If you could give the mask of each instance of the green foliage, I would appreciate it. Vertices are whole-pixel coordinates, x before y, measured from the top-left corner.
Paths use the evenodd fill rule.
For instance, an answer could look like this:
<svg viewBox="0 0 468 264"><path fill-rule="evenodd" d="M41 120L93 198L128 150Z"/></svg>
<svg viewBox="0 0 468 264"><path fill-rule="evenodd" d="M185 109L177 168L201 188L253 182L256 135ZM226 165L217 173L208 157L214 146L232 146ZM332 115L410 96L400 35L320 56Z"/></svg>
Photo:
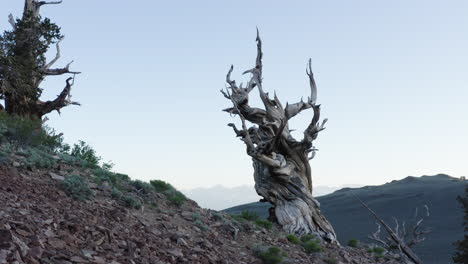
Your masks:
<svg viewBox="0 0 468 264"><path fill-rule="evenodd" d="M290 234L285 237L289 240L288 241L294 244L300 244L301 242L301 241L297 236L293 234Z"/></svg>
<svg viewBox="0 0 468 264"><path fill-rule="evenodd" d="M262 227L266 229L270 229L274 226L273 225L270 221L266 220L259 219L255 221L255 224L258 226Z"/></svg>
<svg viewBox="0 0 468 264"><path fill-rule="evenodd" d="M173 204L180 207L187 199L186 196L179 191L178 191L174 189L167 192L166 191L166 196L169 201Z"/></svg>
<svg viewBox="0 0 468 264"><path fill-rule="evenodd" d="M139 193L146 194L150 193L153 188L151 187L153 186L148 183L140 180L133 180L135 181L130 181L130 183Z"/></svg>
<svg viewBox="0 0 468 264"><path fill-rule="evenodd" d="M207 225L203 224L203 222L199 219L198 218L195 222L195 225L199 227L202 231L208 231L209 229L209 227Z"/></svg>
<svg viewBox="0 0 468 264"><path fill-rule="evenodd" d="M28 148L23 151L18 153L26 157L25 162L25 163L28 167L47 168L51 168L57 165L57 161L53 158L49 152L45 151L40 148Z"/></svg>
<svg viewBox="0 0 468 264"><path fill-rule="evenodd" d="M357 248L359 244L359 240L355 239L352 239L348 241L348 246L356 248L356 246Z"/></svg>
<svg viewBox="0 0 468 264"><path fill-rule="evenodd" d="M233 217L234 219L242 221L243 220L251 221L255 221L260 220L260 219L259 215L255 212L251 211L242 211L241 213L237 215L233 215Z"/></svg>
<svg viewBox="0 0 468 264"><path fill-rule="evenodd" d="M277 264L282 263L285 255L286 254L282 253L281 249L277 247L270 247L266 250L262 251L258 253L259 258L263 261L264 264Z"/></svg>
<svg viewBox="0 0 468 264"><path fill-rule="evenodd" d="M89 187L86 181L81 176L77 175L73 175L66 177L65 180L60 183L60 187L64 190L66 194L77 200L87 200L91 197L93 193L91 189Z"/></svg>
<svg viewBox="0 0 468 264"><path fill-rule="evenodd" d="M24 104L16 107L21 109L16 109L18 113L34 113L34 109L37 107L36 102L42 93L42 89L38 87L37 81L43 79L45 75L43 69L46 64L46 53L51 45L55 43L62 37L59 27L47 18L43 19L35 16L31 12L23 14L23 19L17 19L15 28L11 31L5 31L0 38L0 65L4 65L7 71L0 76L0 87L5 79L8 83L0 92L0 98L7 94L15 98L15 100Z"/></svg>
<svg viewBox="0 0 468 264"><path fill-rule="evenodd" d="M458 196L457 199L460 204L464 210L464 218L463 222L464 230L464 239L456 242L455 241L456 251L452 258L455 264L456 263L465 263L468 258L468 185L466 185L465 190L465 197Z"/></svg>
<svg viewBox="0 0 468 264"><path fill-rule="evenodd" d="M301 239L302 242L307 242L311 240L316 239L316 236L311 234L308 234L301 237Z"/></svg>
<svg viewBox="0 0 468 264"><path fill-rule="evenodd" d="M89 167L96 168L99 166L99 162L101 159L101 157L97 156L95 150L85 142L80 140L78 143L75 143L69 154L72 156L85 161Z"/></svg>
<svg viewBox="0 0 468 264"><path fill-rule="evenodd" d="M192 218L195 220L197 220L201 219L201 215L197 212L195 212L192 214Z"/></svg>
<svg viewBox="0 0 468 264"><path fill-rule="evenodd" d="M215 214L214 212L212 216L213 218L213 219L217 221L224 220L224 217L219 213L215 212Z"/></svg>
<svg viewBox="0 0 468 264"><path fill-rule="evenodd" d="M307 253L319 252L322 251L322 248L320 244L320 241L316 239L312 239L314 240L309 240L303 243L302 245L306 252Z"/></svg>
<svg viewBox="0 0 468 264"><path fill-rule="evenodd" d="M324 262L328 264L337 264L338 262L338 260L334 258L326 258L328 259L324 259Z"/></svg>
<svg viewBox="0 0 468 264"><path fill-rule="evenodd" d="M378 255L382 255L385 251L385 249L381 247L374 247L372 250L372 252Z"/></svg>
<svg viewBox="0 0 468 264"><path fill-rule="evenodd" d="M42 121L38 119L34 119L13 115L9 115L4 111L0 111L0 143L4 144L8 142L21 146L28 146L35 147L40 146L44 148L47 148L53 151L61 147L63 140L62 134L57 134L54 130L42 125Z"/></svg>
<svg viewBox="0 0 468 264"><path fill-rule="evenodd" d="M120 199L126 207L131 208L140 209L142 205L140 201L139 201L133 197L129 195L122 195Z"/></svg>
<svg viewBox="0 0 468 264"><path fill-rule="evenodd" d="M157 192L163 192L168 191L172 189L174 189L174 187L170 184L164 181L160 180L151 180L150 183Z"/></svg>
<svg viewBox="0 0 468 264"><path fill-rule="evenodd" d="M92 171L92 173L94 176L94 181L98 184L104 184L102 183L107 182L112 186L118 188L125 182L129 182L130 180L129 176L125 174L115 173L101 168L97 168Z"/></svg>

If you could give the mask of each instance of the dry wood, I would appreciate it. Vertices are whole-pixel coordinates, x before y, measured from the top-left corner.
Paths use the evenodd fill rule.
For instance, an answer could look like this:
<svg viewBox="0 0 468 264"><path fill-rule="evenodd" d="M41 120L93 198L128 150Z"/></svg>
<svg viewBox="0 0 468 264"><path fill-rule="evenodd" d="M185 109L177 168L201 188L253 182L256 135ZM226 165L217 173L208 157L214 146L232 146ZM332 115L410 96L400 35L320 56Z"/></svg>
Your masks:
<svg viewBox="0 0 468 264"><path fill-rule="evenodd" d="M221 90L222 95L231 101L233 106L223 110L229 113L240 116L242 128L238 129L233 123L228 124L247 146L247 154L252 157L254 169L255 188L258 194L274 205L274 213L271 217L277 221L286 232L300 234L315 234L326 241L337 243L336 236L332 226L320 211L319 204L312 195L312 181L309 160L313 157L316 150L311 143L317 138L319 132L325 129L326 118L320 125L320 105L316 105L317 89L313 76L310 59L306 71L310 81L311 94L306 103L302 101L294 104L288 104L284 107L276 95L271 99L264 89L262 83L262 56L262 42L257 30L257 55L254 68L243 73L252 75L245 87L241 83L239 87L231 77L234 68L231 66L226 76L227 87L226 91ZM311 122L305 130L303 139L298 141L292 137L287 121L305 109L313 109L314 115ZM258 89L264 109L249 106L249 94L254 88ZM247 122L254 124L247 128Z"/></svg>

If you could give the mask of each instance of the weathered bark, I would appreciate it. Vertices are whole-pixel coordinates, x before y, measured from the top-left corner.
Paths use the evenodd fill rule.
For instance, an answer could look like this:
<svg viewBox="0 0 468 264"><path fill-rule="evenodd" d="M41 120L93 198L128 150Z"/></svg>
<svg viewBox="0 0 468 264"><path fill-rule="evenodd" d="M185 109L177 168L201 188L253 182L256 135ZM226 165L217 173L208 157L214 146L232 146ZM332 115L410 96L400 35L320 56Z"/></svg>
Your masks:
<svg viewBox="0 0 468 264"><path fill-rule="evenodd" d="M311 68L310 59L307 71L310 80L311 94L306 103L302 101L283 107L276 94L272 100L264 91L262 85L262 43L257 31L257 56L255 68L244 72L252 75L246 86L241 85L238 87L235 81L231 80L232 65L227 75L226 80L229 86L225 91L221 91L225 97L233 102L233 107L223 110L229 113L239 115L242 122L242 129L238 129L234 124L228 124L247 146L247 154L253 158L255 186L256 192L267 201L274 205L274 214L270 217L277 221L286 232L298 234L315 234L326 241L337 243L336 235L331 225L321 212L319 204L312 196L312 181L309 160L313 158L316 150L312 144L319 132L323 130L326 119L320 125L320 105L316 105L317 90ZM290 133L288 121L300 112L309 108L313 109L314 115L310 124L304 132L304 138L300 141L295 140ZM254 108L248 105L248 95L255 88L257 88L265 109ZM247 121L255 125L247 129Z"/></svg>
<svg viewBox="0 0 468 264"><path fill-rule="evenodd" d="M59 45L63 37L56 42L57 54L49 63L39 59L45 54L44 50L37 51L37 42L43 41L38 33L40 18L40 8L45 5L54 4L59 4L63 1L51 1L25 0L23 15L20 22L26 22L20 30L18 24L11 14L8 21L12 24L15 41L14 47L10 47L12 51L9 60L15 62L8 65L0 65L0 99L4 99L4 110L10 114L42 119L43 116L55 110L60 113L60 109L69 105L79 105L79 103L71 101L71 88L74 82L74 76L81 72L70 71L69 67L72 62L68 63L65 67L52 69L51 67L57 62L61 55ZM42 89L40 85L46 76L57 75L64 75L65 73L74 75L66 80L66 85L61 92L54 100L44 101L39 99Z"/></svg>

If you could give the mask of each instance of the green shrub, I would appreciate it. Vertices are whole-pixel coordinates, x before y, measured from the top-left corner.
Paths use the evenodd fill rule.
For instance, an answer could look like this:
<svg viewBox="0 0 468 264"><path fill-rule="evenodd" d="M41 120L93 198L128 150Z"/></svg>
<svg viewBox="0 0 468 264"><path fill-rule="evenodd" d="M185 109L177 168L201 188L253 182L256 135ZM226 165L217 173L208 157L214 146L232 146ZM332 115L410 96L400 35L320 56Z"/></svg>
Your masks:
<svg viewBox="0 0 468 264"><path fill-rule="evenodd" d="M174 189L175 190L168 191L166 195L168 200L173 204L177 206L181 206L187 199L185 195L178 191Z"/></svg>
<svg viewBox="0 0 468 264"><path fill-rule="evenodd" d="M195 221L195 225L199 227L202 231L208 231L209 229L209 227L201 222L202 221L198 219Z"/></svg>
<svg viewBox="0 0 468 264"><path fill-rule="evenodd" d="M215 214L214 212L212 216L213 218L213 219L217 221L224 220L224 217L219 213L215 212Z"/></svg>
<svg viewBox="0 0 468 264"><path fill-rule="evenodd" d="M276 247L270 247L265 251L263 251L258 254L258 255L263 262L265 264L278 264L282 262L284 258L284 254L282 253L280 248Z"/></svg>
<svg viewBox="0 0 468 264"><path fill-rule="evenodd" d="M262 227L266 229L271 229L273 225L270 221L259 219L255 221L255 224L258 226Z"/></svg>
<svg viewBox="0 0 468 264"><path fill-rule="evenodd" d="M359 244L359 240L355 239L352 239L348 241L348 246L356 248L356 246L357 248Z"/></svg>
<svg viewBox="0 0 468 264"><path fill-rule="evenodd" d="M141 205L140 201L139 201L133 197L128 195L125 195L121 197L121 200L126 207L131 208L140 209L142 205Z"/></svg>
<svg viewBox="0 0 468 264"><path fill-rule="evenodd" d="M29 147L24 150L17 153L18 154L23 156L26 158L24 162L28 166L32 166L40 168L50 168L55 167L57 163L50 153L45 150L43 150L39 147Z"/></svg>
<svg viewBox="0 0 468 264"><path fill-rule="evenodd" d="M311 240L307 242L305 242L304 241L303 246L306 252L307 253L318 252L322 251L322 248L319 241L317 240Z"/></svg>
<svg viewBox="0 0 468 264"><path fill-rule="evenodd" d="M255 221L260 219L259 215L255 212L251 211L242 211L240 215L240 217L246 220L251 221Z"/></svg>
<svg viewBox="0 0 468 264"><path fill-rule="evenodd" d="M174 189L174 187L170 184L164 181L160 180L151 180L150 183L157 192L163 192L168 191Z"/></svg>
<svg viewBox="0 0 468 264"><path fill-rule="evenodd" d="M42 121L39 119L33 119L25 117L16 116L7 114L4 110L0 114L0 143L11 142L23 146L42 146L54 150L60 147L63 142L62 134L56 134L54 130L42 125Z"/></svg>
<svg viewBox="0 0 468 264"><path fill-rule="evenodd" d="M308 234L301 237L301 239L302 242L307 242L311 240L316 239L316 236L311 234Z"/></svg>
<svg viewBox="0 0 468 264"><path fill-rule="evenodd" d="M285 237L289 240L288 241L294 244L300 244L301 242L301 241L297 236L293 234L290 234Z"/></svg>
<svg viewBox="0 0 468 264"><path fill-rule="evenodd" d="M122 185L122 183L130 181L130 179L128 175L124 174L116 173L100 168L95 168L92 172L94 176L94 181L99 184L104 184L102 183L107 182L112 186L118 188Z"/></svg>
<svg viewBox="0 0 468 264"><path fill-rule="evenodd" d="M381 247L375 247L372 249L372 253L373 252L379 255L383 254L385 251L385 249Z"/></svg>
<svg viewBox="0 0 468 264"><path fill-rule="evenodd" d="M97 156L95 150L85 142L80 140L77 144L76 142L70 152L70 155L78 158L85 161L89 167L95 168L98 167L101 157Z"/></svg>
<svg viewBox="0 0 468 264"><path fill-rule="evenodd" d="M146 194L150 193L152 189L152 185L149 184L149 183L141 181L142 180L135 180L130 182L130 184L140 193Z"/></svg>
<svg viewBox="0 0 468 264"><path fill-rule="evenodd" d="M324 262L328 264L337 264L338 262L338 260L334 258L326 258L328 259L324 259Z"/></svg>
<svg viewBox="0 0 468 264"><path fill-rule="evenodd" d="M91 189L89 187L86 181L81 176L77 175L72 175L67 177L60 183L60 187L64 190L66 194L77 200L81 200L81 201L89 199L92 195L93 193Z"/></svg>

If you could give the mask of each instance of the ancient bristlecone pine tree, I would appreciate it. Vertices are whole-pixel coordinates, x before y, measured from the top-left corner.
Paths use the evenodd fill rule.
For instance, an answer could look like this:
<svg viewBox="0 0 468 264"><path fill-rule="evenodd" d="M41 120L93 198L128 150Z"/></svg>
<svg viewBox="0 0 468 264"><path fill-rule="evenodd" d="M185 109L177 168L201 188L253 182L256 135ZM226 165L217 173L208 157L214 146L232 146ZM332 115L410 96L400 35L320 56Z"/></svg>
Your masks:
<svg viewBox="0 0 468 264"><path fill-rule="evenodd" d="M41 83L47 76L69 74L74 76L80 72L73 72L69 70L71 62L62 68L51 68L60 58L60 49L59 44L63 37L60 33L60 28L48 19L41 18L40 13L40 8L45 5L54 4L59 4L63 1L52 2L33 0L25 0L25 4L23 14L21 18L15 20L11 14L9 17L9 21L12 27L11 31L6 31L0 38L0 100L4 100L4 107L0 104L0 110L5 110L7 113L26 117L37 118L41 118L46 114L72 104L78 105L79 104L70 100L70 93L74 80L73 76L67 79L65 88L61 92L54 100L46 101L39 100L42 93ZM47 63L45 55L51 44L56 44L57 52L55 57Z"/></svg>
<svg viewBox="0 0 468 264"><path fill-rule="evenodd" d="M320 105L316 104L317 90L312 71L310 59L306 72L309 78L311 90L311 94L306 102L301 101L294 104L287 104L284 108L275 93L273 100L264 90L262 84L262 42L257 32L257 52L256 65L253 69L243 72L251 74L251 78L244 88L241 83L239 87L231 77L233 66L231 66L226 78L228 85L226 91L221 90L224 96L232 102L233 107L223 110L240 117L243 126L239 130L233 123L228 124L247 146L247 154L253 158L255 188L258 194L275 207L270 212L270 217L279 223L286 232L298 234L315 234L326 241L337 243L336 235L332 226L320 211L319 204L312 195L312 189L311 168L309 162L314 156L316 151L312 143L317 137L319 132L323 130L326 119L320 124ZM300 142L293 138L287 122L302 111L311 108L314 114L311 122L305 130L303 138ZM265 109L256 108L249 106L249 93L257 88ZM254 125L248 128L246 120Z"/></svg>

